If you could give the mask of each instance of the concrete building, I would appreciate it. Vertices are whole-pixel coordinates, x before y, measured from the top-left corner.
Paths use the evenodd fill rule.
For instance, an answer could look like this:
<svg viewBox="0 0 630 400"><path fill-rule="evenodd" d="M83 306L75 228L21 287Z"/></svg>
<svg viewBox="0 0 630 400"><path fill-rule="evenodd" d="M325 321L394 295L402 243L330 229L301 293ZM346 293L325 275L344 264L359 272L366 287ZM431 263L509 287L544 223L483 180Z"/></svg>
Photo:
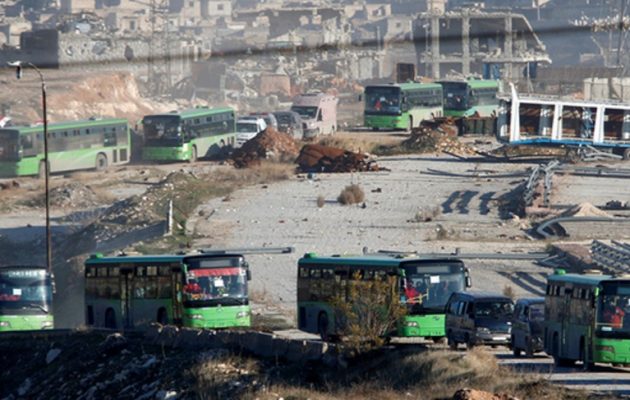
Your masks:
<svg viewBox="0 0 630 400"><path fill-rule="evenodd" d="M527 19L523 15L498 12L490 13L463 11L436 15L424 14L418 17L414 23L414 41L418 57L417 64L419 74L437 79L442 78L448 73L452 72L466 76L473 74L481 75L488 71L499 71L502 79L509 79L521 76L523 69L532 63L549 63L550 59L545 47L533 30Z"/></svg>

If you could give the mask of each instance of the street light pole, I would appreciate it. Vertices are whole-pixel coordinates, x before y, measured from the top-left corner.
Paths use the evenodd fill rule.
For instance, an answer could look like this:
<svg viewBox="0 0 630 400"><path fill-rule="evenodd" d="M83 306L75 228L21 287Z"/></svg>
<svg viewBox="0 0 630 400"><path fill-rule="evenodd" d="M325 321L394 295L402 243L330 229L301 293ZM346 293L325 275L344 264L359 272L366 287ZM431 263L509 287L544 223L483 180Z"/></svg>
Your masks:
<svg viewBox="0 0 630 400"><path fill-rule="evenodd" d="M50 215L49 188L49 163L48 140L47 102L46 99L46 85L44 77L39 68L31 63L29 62L24 65L31 67L37 72L40 78L41 84L43 119L44 133L43 131L44 141L44 167L45 173L44 177L45 181L45 206L46 240L46 266L48 273L52 274L52 257L51 238ZM8 64L16 67L16 73L17 79L20 79L22 75L22 62L14 62Z"/></svg>

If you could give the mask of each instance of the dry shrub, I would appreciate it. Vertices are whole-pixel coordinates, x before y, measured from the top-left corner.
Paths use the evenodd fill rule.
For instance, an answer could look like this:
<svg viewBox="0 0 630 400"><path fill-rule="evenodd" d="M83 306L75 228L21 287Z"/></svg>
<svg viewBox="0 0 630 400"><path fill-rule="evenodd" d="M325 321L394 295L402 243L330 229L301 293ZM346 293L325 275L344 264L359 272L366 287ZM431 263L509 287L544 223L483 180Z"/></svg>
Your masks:
<svg viewBox="0 0 630 400"><path fill-rule="evenodd" d="M503 289L503 295L513 300L516 298L516 294L513 287L510 285L505 285Z"/></svg>
<svg viewBox="0 0 630 400"><path fill-rule="evenodd" d="M365 194L363 190L360 186L356 184L351 184L353 185L346 186L341 192L337 199L337 201L343 205L355 204L363 202L365 198Z"/></svg>
<svg viewBox="0 0 630 400"><path fill-rule="evenodd" d="M324 196L320 195L321 196L318 196L316 201L319 208L322 208L325 204L325 200Z"/></svg>
<svg viewBox="0 0 630 400"><path fill-rule="evenodd" d="M331 304L335 312L334 324L336 332L344 339L344 346L352 354L362 353L384 345L386 337L396 331L397 324L405 315L407 311L397 294L397 281L395 277L385 275L366 280L357 272L347 282L346 290L336 290L337 295L331 299Z"/></svg>

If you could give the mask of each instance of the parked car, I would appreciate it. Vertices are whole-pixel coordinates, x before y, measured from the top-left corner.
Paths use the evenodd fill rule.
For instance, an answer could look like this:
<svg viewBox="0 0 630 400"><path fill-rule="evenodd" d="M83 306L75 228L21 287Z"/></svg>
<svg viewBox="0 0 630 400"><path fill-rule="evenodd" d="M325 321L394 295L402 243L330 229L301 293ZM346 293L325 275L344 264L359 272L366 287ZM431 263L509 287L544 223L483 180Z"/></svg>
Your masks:
<svg viewBox="0 0 630 400"><path fill-rule="evenodd" d="M267 126L264 120L261 118L253 116L248 116L244 117L238 117L236 125L236 139L235 148L241 147L244 143L253 138L259 133L265 130Z"/></svg>
<svg viewBox="0 0 630 400"><path fill-rule="evenodd" d="M308 93L297 96L293 101L291 111L297 112L301 117L303 121L304 138L306 139L315 137L321 134L332 134L336 132L337 128L337 109L338 99L334 96L318 92L313 93Z"/></svg>
<svg viewBox="0 0 630 400"><path fill-rule="evenodd" d="M274 114L270 112L259 112L257 113L250 113L250 116L258 117L263 119L265 122L267 126L271 127L276 130L278 130L278 122Z"/></svg>
<svg viewBox="0 0 630 400"><path fill-rule="evenodd" d="M545 306L543 297L529 298L519 299L516 303L512 323L512 328L511 343L514 356L520 356L523 351L527 357L532 357L535 352L543 351L543 340L544 308Z"/></svg>
<svg viewBox="0 0 630 400"><path fill-rule="evenodd" d="M448 344L451 349L456 349L459 343L465 343L469 349L481 344L510 346L512 319L515 304L509 297L499 294L483 292L468 291L466 292L456 292L452 294L446 306L445 326Z"/></svg>
<svg viewBox="0 0 630 400"><path fill-rule="evenodd" d="M297 113L293 111L280 111L273 113L276 118L278 122L278 131L287 134L295 139L303 139L303 129L301 116Z"/></svg>

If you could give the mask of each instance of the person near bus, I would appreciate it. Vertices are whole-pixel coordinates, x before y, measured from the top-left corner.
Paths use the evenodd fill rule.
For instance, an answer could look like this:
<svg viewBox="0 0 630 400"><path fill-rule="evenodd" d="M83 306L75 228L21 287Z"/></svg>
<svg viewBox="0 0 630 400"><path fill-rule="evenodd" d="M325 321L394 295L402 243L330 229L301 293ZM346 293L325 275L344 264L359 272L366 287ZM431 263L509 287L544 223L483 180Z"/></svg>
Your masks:
<svg viewBox="0 0 630 400"><path fill-rule="evenodd" d="M608 322L614 328L621 328L623 325L623 321L625 313L621 307L612 302L606 304L603 314L604 321Z"/></svg>
<svg viewBox="0 0 630 400"><path fill-rule="evenodd" d="M418 303L420 299L421 294L420 293L413 284L412 280L407 280L405 288L405 294L408 303Z"/></svg>

